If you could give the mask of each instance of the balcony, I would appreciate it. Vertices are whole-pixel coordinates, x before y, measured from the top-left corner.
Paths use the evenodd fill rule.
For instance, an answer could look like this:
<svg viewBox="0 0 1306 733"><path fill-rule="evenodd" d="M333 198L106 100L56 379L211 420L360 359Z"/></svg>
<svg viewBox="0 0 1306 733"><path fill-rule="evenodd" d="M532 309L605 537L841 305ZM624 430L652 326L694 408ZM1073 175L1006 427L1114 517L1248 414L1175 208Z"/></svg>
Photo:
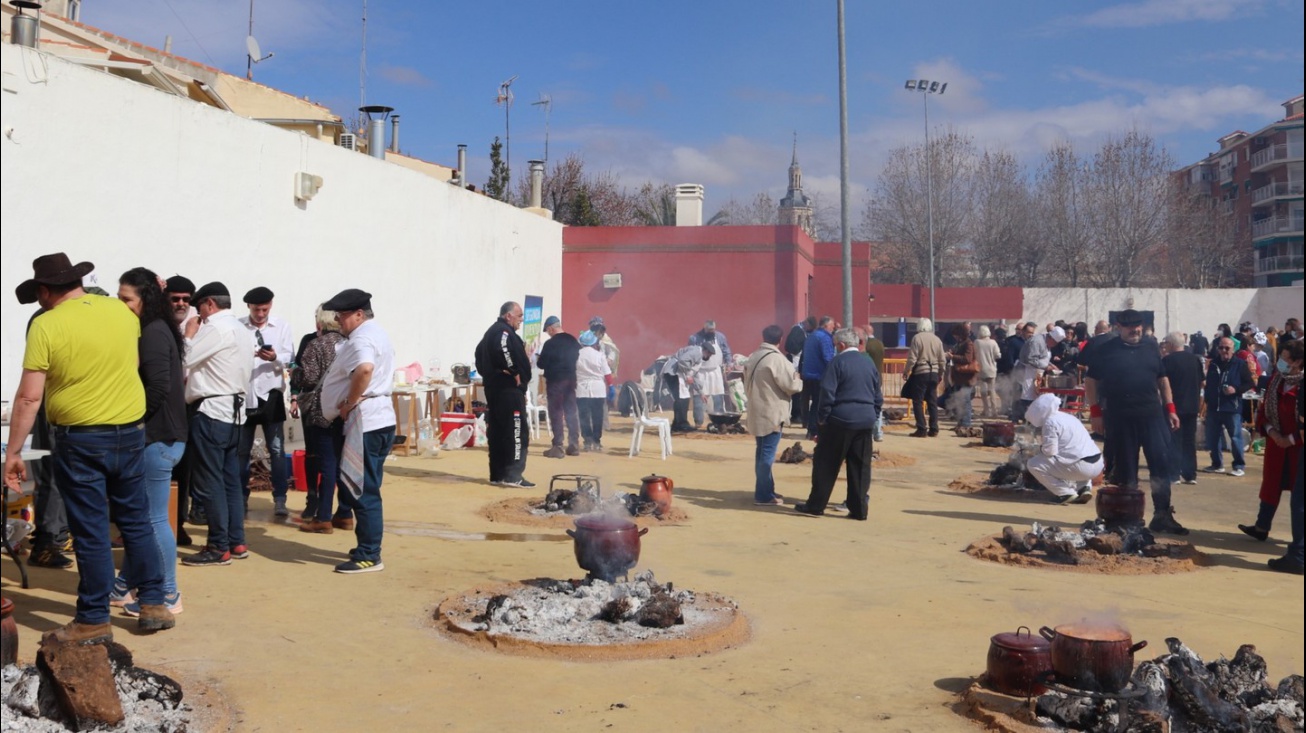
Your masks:
<svg viewBox="0 0 1306 733"><path fill-rule="evenodd" d="M1283 255L1259 259L1255 263L1255 274L1260 275L1281 272L1303 272L1303 255Z"/></svg>
<svg viewBox="0 0 1306 733"><path fill-rule="evenodd" d="M1288 182L1276 182L1252 191L1253 204L1258 204L1271 201L1277 198L1303 198L1304 181L1290 181Z"/></svg>
<svg viewBox="0 0 1306 733"><path fill-rule="evenodd" d="M1265 148L1251 155L1250 160L1251 172L1257 172L1290 161L1303 161L1304 144L1300 143L1280 143Z"/></svg>
<svg viewBox="0 0 1306 733"><path fill-rule="evenodd" d="M1254 240L1276 236L1295 235L1301 236L1306 222L1306 217L1299 215L1284 217L1274 217L1252 222L1252 236Z"/></svg>

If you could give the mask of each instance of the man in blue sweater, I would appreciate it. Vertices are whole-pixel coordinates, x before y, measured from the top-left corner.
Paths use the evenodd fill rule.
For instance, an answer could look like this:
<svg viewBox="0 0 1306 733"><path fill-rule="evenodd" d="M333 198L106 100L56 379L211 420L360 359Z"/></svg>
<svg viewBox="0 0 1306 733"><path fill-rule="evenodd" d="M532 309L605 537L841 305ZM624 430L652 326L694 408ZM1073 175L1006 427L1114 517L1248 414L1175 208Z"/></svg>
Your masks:
<svg viewBox="0 0 1306 733"><path fill-rule="evenodd" d="M824 513L842 464L846 465L848 485L846 503L850 518L866 521L868 514L869 486L871 478L873 433L883 402L880 376L872 360L861 357L858 335L845 327L834 334L833 341L838 351L820 380L818 399L811 414L811 424L819 427L819 437L813 459L812 484L808 500L795 506L797 512L818 516Z"/></svg>
<svg viewBox="0 0 1306 733"><path fill-rule="evenodd" d="M831 335L834 330L834 319L829 315L820 317L816 330L805 340L801 361L800 375L803 381L802 401L804 407L803 412L806 417L806 431L808 439L814 439L818 431L818 425L815 412L815 406L821 381L828 365L836 354Z"/></svg>

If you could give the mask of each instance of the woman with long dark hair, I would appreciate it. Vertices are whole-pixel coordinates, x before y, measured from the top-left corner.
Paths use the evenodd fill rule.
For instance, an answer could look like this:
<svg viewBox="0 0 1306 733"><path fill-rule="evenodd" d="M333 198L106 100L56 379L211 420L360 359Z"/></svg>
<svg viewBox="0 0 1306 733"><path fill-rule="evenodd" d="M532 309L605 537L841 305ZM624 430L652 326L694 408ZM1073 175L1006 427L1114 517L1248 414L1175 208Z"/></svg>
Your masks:
<svg viewBox="0 0 1306 733"><path fill-rule="evenodd" d="M184 339L173 316L169 300L159 276L146 268L137 267L121 275L118 296L140 319L139 370L146 396L145 428L146 432L145 463L145 483L154 533L164 572L165 605L174 614L182 612L181 596L176 583L177 545L169 517L172 469L181 460L188 435L183 380ZM111 595L111 604L122 606L129 616L140 615L140 605L132 598L134 562L129 554Z"/></svg>

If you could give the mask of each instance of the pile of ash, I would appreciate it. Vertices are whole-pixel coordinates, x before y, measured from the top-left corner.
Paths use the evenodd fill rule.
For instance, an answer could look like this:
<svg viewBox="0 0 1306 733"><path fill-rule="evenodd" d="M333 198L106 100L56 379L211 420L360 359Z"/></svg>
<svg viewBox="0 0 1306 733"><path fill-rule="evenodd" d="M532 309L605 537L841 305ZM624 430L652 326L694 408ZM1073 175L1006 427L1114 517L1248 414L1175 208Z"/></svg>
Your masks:
<svg viewBox="0 0 1306 733"><path fill-rule="evenodd" d="M122 722L112 727L97 726L96 730L153 733L186 733L191 727L191 709L182 702L183 694L180 685L170 678L133 665L130 652L118 644L108 641L108 659L123 717ZM6 665L0 672L0 696L4 731L19 733L45 733L87 729L88 721L75 719L66 711L54 677L35 666Z"/></svg>
<svg viewBox="0 0 1306 733"><path fill-rule="evenodd" d="M636 494L624 493L613 494L601 499L594 493L582 490L555 489L548 492L542 503L533 505L531 513L540 516L562 513L572 515L588 514L597 512L612 515L626 514L630 516L657 516L660 512L657 504Z"/></svg>
<svg viewBox="0 0 1306 733"><path fill-rule="evenodd" d="M1165 730L1220 733L1302 731L1306 716L1303 712L1303 676L1287 676L1275 686L1268 684L1267 665L1252 645L1241 645L1232 660L1222 658L1206 664L1177 638L1167 638L1169 653L1135 667L1129 687L1138 695L1127 701L1121 727L1120 701L1091 699L1050 690L1038 698L1035 711L1041 722L1075 730L1138 733Z"/></svg>
<svg viewBox="0 0 1306 733"><path fill-rule="evenodd" d="M1158 543L1154 535L1146 527L1136 526L1109 528L1101 518L1084 522L1078 530L1065 530L1055 525L1044 527L1035 521L1027 532L1018 532L1008 525L1003 528L1000 542L1009 552L1025 554L1036 552L1044 552L1050 561L1077 565L1081 552L1092 552L1102 555L1131 555L1145 557L1170 557L1174 545Z"/></svg>
<svg viewBox="0 0 1306 733"><path fill-rule="evenodd" d="M469 620L475 626L467 631L480 631L492 636L507 636L554 644L600 645L659 638L675 627L692 626L710 610L698 608L696 594L687 590L675 590L671 583L659 584L649 569L629 581L609 583L597 579L574 580L539 579L487 598L477 614Z"/></svg>

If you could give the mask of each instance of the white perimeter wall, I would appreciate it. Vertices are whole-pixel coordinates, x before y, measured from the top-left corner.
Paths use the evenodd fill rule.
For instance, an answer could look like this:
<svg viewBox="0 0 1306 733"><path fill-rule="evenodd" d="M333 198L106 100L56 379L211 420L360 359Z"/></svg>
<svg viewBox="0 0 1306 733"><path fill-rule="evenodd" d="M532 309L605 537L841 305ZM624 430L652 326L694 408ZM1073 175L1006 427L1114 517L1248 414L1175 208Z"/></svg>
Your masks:
<svg viewBox="0 0 1306 733"><path fill-rule="evenodd" d="M1288 317L1301 317L1303 312L1303 287L1292 287L1197 290L1189 289L1136 289L1024 288L1024 320L1044 324L1063 318L1071 323L1082 320L1091 326L1098 320L1105 319L1110 311L1130 308L1153 311L1157 332L1162 334L1178 330L1189 334L1200 330L1209 337L1220 323L1227 323L1235 329L1240 322L1251 321L1263 329L1271 325L1281 328Z"/></svg>
<svg viewBox="0 0 1306 733"><path fill-rule="evenodd" d="M228 285L237 303L247 289L264 284L276 292L273 313L289 320L297 336L312 330L315 306L347 286L371 291L378 322L392 334L399 364L440 359L446 373L453 362L471 362L475 343L497 316L499 303L529 294L543 296L547 313L561 311L561 224L396 166L26 49L4 44L0 150L1 327L0 389L8 400L18 385L26 322L36 306L18 306L13 289L32 274L31 261L41 254L64 250L75 261L94 261L101 286L113 293L120 273L144 265L166 277L180 272L200 285L216 279ZM292 194L296 171L320 175L325 183L313 201L297 205Z"/></svg>

